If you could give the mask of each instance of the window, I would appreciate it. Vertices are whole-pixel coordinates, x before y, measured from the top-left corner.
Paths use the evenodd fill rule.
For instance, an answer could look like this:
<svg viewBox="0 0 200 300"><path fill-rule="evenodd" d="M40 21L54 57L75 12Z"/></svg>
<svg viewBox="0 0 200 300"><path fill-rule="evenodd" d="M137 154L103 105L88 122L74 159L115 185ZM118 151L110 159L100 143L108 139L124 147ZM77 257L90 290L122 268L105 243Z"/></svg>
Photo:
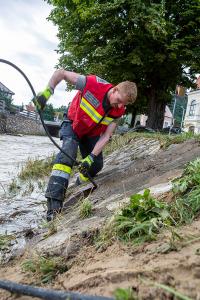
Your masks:
<svg viewBox="0 0 200 300"><path fill-rule="evenodd" d="M190 106L189 112L189 116L194 116L195 114L196 104L196 100L192 100Z"/></svg>

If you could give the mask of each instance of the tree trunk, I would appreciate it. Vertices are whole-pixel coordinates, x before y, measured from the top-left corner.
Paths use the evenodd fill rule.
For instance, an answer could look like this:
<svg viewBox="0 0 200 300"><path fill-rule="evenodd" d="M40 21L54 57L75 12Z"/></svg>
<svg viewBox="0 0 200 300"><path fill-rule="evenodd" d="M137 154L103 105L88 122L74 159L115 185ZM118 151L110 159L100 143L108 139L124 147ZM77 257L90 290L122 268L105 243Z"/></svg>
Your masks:
<svg viewBox="0 0 200 300"><path fill-rule="evenodd" d="M164 116L166 103L163 101L157 99L156 94L158 95L159 95L159 91L156 93L156 90L152 88L149 92L148 97L148 108L147 113L148 117L147 121L146 126L151 128L154 129L159 130L163 128Z"/></svg>

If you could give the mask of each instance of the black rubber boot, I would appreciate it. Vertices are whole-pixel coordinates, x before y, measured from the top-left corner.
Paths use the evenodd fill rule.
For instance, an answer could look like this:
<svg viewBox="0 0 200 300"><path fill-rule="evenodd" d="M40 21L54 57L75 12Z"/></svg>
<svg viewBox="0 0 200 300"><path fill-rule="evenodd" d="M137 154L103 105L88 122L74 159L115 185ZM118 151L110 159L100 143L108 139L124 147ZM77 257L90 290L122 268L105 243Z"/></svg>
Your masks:
<svg viewBox="0 0 200 300"><path fill-rule="evenodd" d="M48 222L49 222L55 219L56 215L60 213L61 213L62 208L63 206L63 202L59 200L47 198L47 214L46 218Z"/></svg>
<svg viewBox="0 0 200 300"><path fill-rule="evenodd" d="M64 199L67 187L68 187L68 180L64 178L57 176L51 176L49 180L49 181L45 195L46 198L60 200L62 203L64 200Z"/></svg>
<svg viewBox="0 0 200 300"><path fill-rule="evenodd" d="M68 186L68 180L64 178L57 176L51 176L49 180L49 181L45 195L45 196L47 199L47 221L50 221L54 219L57 214L61 212L65 195L66 190Z"/></svg>

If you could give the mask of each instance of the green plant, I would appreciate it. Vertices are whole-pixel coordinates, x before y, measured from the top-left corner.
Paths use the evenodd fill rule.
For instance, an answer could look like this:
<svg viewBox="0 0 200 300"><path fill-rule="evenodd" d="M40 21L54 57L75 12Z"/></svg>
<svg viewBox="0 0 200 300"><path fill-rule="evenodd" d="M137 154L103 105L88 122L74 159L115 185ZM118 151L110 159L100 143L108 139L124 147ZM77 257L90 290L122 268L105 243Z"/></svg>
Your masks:
<svg viewBox="0 0 200 300"><path fill-rule="evenodd" d="M24 192L23 190L22 196L26 196L27 194L31 194L34 190L34 184L29 180L25 187Z"/></svg>
<svg viewBox="0 0 200 300"><path fill-rule="evenodd" d="M80 206L79 211L79 215L81 219L82 217L82 219L90 217L92 214L92 205L91 201L87 198L83 200Z"/></svg>
<svg viewBox="0 0 200 300"><path fill-rule="evenodd" d="M57 258L47 258L43 256L39 257L40 256L37 256L33 259L29 259L22 263L22 267L23 271L30 273L34 273L37 279L43 283L47 283L52 281L57 275L67 271L69 269L68 268L63 258L55 257Z"/></svg>
<svg viewBox="0 0 200 300"><path fill-rule="evenodd" d="M17 179L13 179L10 184L8 188L8 190L10 193L14 193L14 194L18 191L19 191L21 187L19 185L16 180Z"/></svg>
<svg viewBox="0 0 200 300"><path fill-rule="evenodd" d="M191 190L184 194L184 193L174 200L176 201L172 203L170 207L170 213L172 214L177 225L180 225L190 223L195 217L200 210L200 186L196 186L191 189Z"/></svg>
<svg viewBox="0 0 200 300"><path fill-rule="evenodd" d="M185 169L183 174L181 178L173 181L173 190L175 194L182 194L199 185L200 185L200 158L197 158L197 159L189 163Z"/></svg>
<svg viewBox="0 0 200 300"><path fill-rule="evenodd" d="M97 250L103 250L105 249L111 244L115 237L115 230L114 223L112 219L108 220L99 233L95 236L94 241L95 246Z"/></svg>
<svg viewBox="0 0 200 300"><path fill-rule="evenodd" d="M172 288L169 286L163 284L157 283L153 284L157 287L162 289L166 291L179 299L184 300L192 300L192 298L190 298L177 291L173 288Z"/></svg>
<svg viewBox="0 0 200 300"><path fill-rule="evenodd" d="M196 217L200 210L200 159L196 159L195 161L189 163L184 172L182 178L174 181L174 186L173 190L174 194L173 201L168 204L162 201L160 201L151 196L149 190L145 190L143 194L135 194L130 197L130 203L122 208L122 210L115 215L101 230L95 240L96 248L103 248L110 244L115 239L119 239L126 242L130 242L139 243L156 239L158 233L164 228L171 230L171 237L169 242L165 247L164 251L176 250L177 241L182 239L173 228L176 226L189 223ZM177 243L181 245L185 243Z"/></svg>
<svg viewBox="0 0 200 300"><path fill-rule="evenodd" d="M22 168L18 175L18 176L21 180L25 180L35 178L35 179L42 178L49 175L50 174L53 163L53 161L55 157L55 155L53 155L45 159L30 159L30 157Z"/></svg>
<svg viewBox="0 0 200 300"><path fill-rule="evenodd" d="M168 135L159 134L158 138L160 141L163 148L165 149L171 145L173 144L177 144L182 143L187 140L193 138L195 138L195 140L199 141L200 137L200 135L195 135L192 133L181 133L183 134L170 135L166 134Z"/></svg>
<svg viewBox="0 0 200 300"><path fill-rule="evenodd" d="M47 227L48 231L44 236L45 239L57 232L58 229L57 228L58 226L56 218L55 220L53 220L49 222L46 221L41 224L41 228L45 228L46 229Z"/></svg>
<svg viewBox="0 0 200 300"><path fill-rule="evenodd" d="M175 197L175 201L171 205L170 210L173 215L175 220L177 224L185 224L191 222L199 211L200 209L200 159L198 158L188 164L181 178L174 181L173 184L173 190Z"/></svg>
<svg viewBox="0 0 200 300"><path fill-rule="evenodd" d="M117 288L114 293L114 296L116 300L136 300L138 299L135 294L131 288Z"/></svg>
<svg viewBox="0 0 200 300"><path fill-rule="evenodd" d="M10 245L11 241L15 239L15 236L6 234L5 235L1 234L0 235L0 250L4 250L8 249L9 245Z"/></svg>
<svg viewBox="0 0 200 300"><path fill-rule="evenodd" d="M43 181L38 181L37 183L38 187L40 190L44 190L44 189L46 185L47 184Z"/></svg>
<svg viewBox="0 0 200 300"><path fill-rule="evenodd" d="M157 140L160 142L161 147L165 149L171 145L171 144L175 144L182 143L187 140L193 138L198 141L200 140L200 135L195 135L190 133L186 133L174 135L168 135L160 133L145 133L139 132L141 133L135 132L128 132L123 135L114 135L111 140L106 146L104 152L106 156L119 148L134 142L137 139L141 138Z"/></svg>
<svg viewBox="0 0 200 300"><path fill-rule="evenodd" d="M158 201L150 195L150 190L146 189L143 194L144 195L138 194L132 195L130 198L130 204L123 208L121 212L116 215L114 221L116 231L116 235L121 239L125 241L133 241L136 243L140 243L145 241L149 241L155 239L155 235L159 233L162 228L171 225L172 219L168 211L168 206L166 203Z"/></svg>

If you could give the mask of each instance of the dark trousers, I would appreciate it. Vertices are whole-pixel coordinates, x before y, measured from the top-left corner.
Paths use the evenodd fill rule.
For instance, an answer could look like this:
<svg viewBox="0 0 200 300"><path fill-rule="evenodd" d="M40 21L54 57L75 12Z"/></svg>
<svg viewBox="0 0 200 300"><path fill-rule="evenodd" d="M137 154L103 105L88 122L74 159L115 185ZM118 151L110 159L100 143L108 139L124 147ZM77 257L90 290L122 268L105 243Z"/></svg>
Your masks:
<svg viewBox="0 0 200 300"><path fill-rule="evenodd" d="M71 121L65 120L62 124L60 131L60 138L63 142L62 145L62 149L74 159L76 159L77 155L78 148L79 146L82 157L84 158L91 153L95 145L99 138L99 136L91 137L85 137L80 140L74 131L73 132ZM45 197L52 199L56 199L62 201L64 200L66 190L68 186L69 178L70 174L63 171L54 170L54 167L53 168L52 173L50 177L46 192ZM59 152L55 158L54 165L58 165L65 166L72 168L74 164L73 160L68 157L63 153ZM95 160L89 171L90 176L93 177L103 168L103 156L102 151L95 159Z"/></svg>

